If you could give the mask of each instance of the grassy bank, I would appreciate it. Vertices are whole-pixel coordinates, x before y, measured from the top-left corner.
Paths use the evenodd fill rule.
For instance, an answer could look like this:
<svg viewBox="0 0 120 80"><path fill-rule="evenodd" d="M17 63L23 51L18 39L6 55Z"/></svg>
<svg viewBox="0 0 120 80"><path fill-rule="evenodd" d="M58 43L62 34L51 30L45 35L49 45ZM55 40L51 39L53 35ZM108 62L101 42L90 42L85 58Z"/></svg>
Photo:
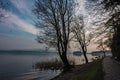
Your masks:
<svg viewBox="0 0 120 80"><path fill-rule="evenodd" d="M71 69L71 71L65 73L61 73L60 75L53 79L50 80L68 80L66 79L73 80L104 80L103 77L102 64L102 60L98 60L87 64L76 66L74 67L76 68Z"/></svg>
<svg viewBox="0 0 120 80"><path fill-rule="evenodd" d="M85 71L81 72L81 76L73 79L74 80L103 80L103 76L102 65L102 61L96 61L94 62L90 65L89 65Z"/></svg>

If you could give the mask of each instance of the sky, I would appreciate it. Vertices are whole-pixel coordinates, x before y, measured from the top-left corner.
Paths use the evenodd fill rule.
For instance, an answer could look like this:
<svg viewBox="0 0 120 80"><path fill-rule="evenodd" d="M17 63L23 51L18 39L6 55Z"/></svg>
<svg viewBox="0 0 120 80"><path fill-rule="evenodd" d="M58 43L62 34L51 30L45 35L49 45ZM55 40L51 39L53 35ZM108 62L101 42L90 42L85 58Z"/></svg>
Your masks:
<svg viewBox="0 0 120 80"><path fill-rule="evenodd" d="M1 12L0 14L4 14L4 19L3 17L0 21L0 50L16 50L33 49L43 49L44 47L44 45L40 44L38 44L36 40L35 41L36 36L39 31L35 26L35 23L36 17L33 13L32 11L34 6L34 1L36 0L0 0L4 5L5 3L4 9L1 9L0 7L0 12Z"/></svg>
<svg viewBox="0 0 120 80"><path fill-rule="evenodd" d="M3 17L0 21L0 50L23 50L30 49L28 50L39 49L45 49L45 45L44 44L40 44L35 40L36 36L39 31L35 26L36 17L32 11L34 8L34 1L36 0L0 0L4 5L5 3L5 8L3 9L0 8L0 14L4 14L4 19ZM77 12L85 15L83 16L88 16L86 17L91 18L85 9L85 1L87 0L78 0L79 4L80 4L79 8L79 12ZM94 49L96 47L92 46L94 47L90 47L90 50ZM89 20L91 21L90 18Z"/></svg>

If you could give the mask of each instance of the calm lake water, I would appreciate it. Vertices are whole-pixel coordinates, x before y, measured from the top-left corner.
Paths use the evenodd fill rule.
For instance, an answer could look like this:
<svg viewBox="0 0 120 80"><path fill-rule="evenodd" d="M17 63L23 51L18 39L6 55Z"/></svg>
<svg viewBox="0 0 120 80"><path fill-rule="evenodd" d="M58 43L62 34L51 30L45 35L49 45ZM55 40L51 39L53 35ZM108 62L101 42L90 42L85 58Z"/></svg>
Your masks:
<svg viewBox="0 0 120 80"><path fill-rule="evenodd" d="M58 59L58 54L57 56L56 52L49 52L29 51L30 52L26 51L9 51L11 52L7 51L8 52L4 51L0 51L0 80L48 80L54 77L60 73L60 71L53 71L49 70L41 71L33 68L32 65L33 65L37 62L45 61L55 59L57 57ZM68 57L75 60L76 62L76 64L83 64L84 62L83 58L84 59L83 55L81 56L73 56L72 54L69 56ZM89 54L88 55L89 61L90 61L95 57Z"/></svg>
<svg viewBox="0 0 120 80"><path fill-rule="evenodd" d="M52 78L60 73L60 71L50 71L52 70L40 71L38 70L33 68L32 66L37 62L48 60L49 60L56 57L57 55L53 52L47 52L31 51L27 52L29 51L0 51L0 80L46 80Z"/></svg>

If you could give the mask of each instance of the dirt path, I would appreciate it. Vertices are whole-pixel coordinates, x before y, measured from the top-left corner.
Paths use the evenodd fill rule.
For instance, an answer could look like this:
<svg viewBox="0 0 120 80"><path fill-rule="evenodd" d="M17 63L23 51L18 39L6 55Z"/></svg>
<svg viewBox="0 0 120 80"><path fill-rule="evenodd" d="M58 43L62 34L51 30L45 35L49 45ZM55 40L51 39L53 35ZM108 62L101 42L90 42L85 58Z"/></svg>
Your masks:
<svg viewBox="0 0 120 80"><path fill-rule="evenodd" d="M104 80L120 80L120 64L116 63L114 60L109 57L105 57L107 58L104 58L103 63L103 69L105 73Z"/></svg>

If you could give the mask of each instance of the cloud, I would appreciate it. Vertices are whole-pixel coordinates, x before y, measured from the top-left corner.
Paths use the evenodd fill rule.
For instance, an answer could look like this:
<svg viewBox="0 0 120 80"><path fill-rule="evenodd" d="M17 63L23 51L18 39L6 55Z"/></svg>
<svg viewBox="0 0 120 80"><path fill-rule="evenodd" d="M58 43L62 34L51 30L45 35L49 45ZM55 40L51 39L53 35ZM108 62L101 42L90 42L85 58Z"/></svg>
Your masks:
<svg viewBox="0 0 120 80"><path fill-rule="evenodd" d="M13 5L21 12L19 13L23 13L21 14L28 17L26 18L33 18L34 15L33 15L32 11L34 3L34 0L30 1L32 0L29 0L29 2L28 4L28 0L10 0Z"/></svg>
<svg viewBox="0 0 120 80"><path fill-rule="evenodd" d="M22 9L27 9L26 3L24 1L26 0L9 0L17 7L15 8Z"/></svg>
<svg viewBox="0 0 120 80"><path fill-rule="evenodd" d="M31 24L26 22L23 20L19 18L15 15L11 14L9 19L7 20L12 21L10 22L18 26L18 28L22 30L33 34L37 34L38 30L39 29L36 29L34 25Z"/></svg>
<svg viewBox="0 0 120 80"><path fill-rule="evenodd" d="M85 8L85 6L86 0L77 0L78 5L76 11L77 13L75 14L79 15L80 15L80 14L84 16L88 16L88 14Z"/></svg>
<svg viewBox="0 0 120 80"><path fill-rule="evenodd" d="M24 20L23 20L14 14L10 12L3 10L2 11L5 15L7 18L4 19L4 20L6 24L4 24L12 28L13 28L24 31L32 34L36 35L39 31L35 26L29 23ZM13 26L14 26L15 27L13 27Z"/></svg>
<svg viewBox="0 0 120 80"><path fill-rule="evenodd" d="M8 15L4 9L0 8L0 18L4 17L4 18L8 17Z"/></svg>

